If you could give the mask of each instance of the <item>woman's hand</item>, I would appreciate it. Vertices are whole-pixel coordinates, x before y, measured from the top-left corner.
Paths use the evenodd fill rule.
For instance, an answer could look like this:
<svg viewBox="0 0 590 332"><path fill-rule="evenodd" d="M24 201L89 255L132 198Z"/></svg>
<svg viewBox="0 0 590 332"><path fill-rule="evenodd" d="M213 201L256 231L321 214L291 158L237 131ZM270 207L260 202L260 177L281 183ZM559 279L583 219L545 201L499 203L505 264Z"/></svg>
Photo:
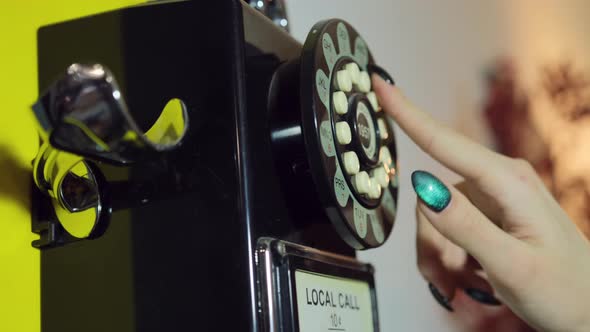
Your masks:
<svg viewBox="0 0 590 332"><path fill-rule="evenodd" d="M395 119L398 124L420 148L447 167L465 178L465 182L455 186L439 180L427 172L413 172L412 181L419 198L417 206L418 232L418 267L426 279L433 284L434 294L438 290L448 306L456 290L463 290L484 302L491 304L498 299L534 328L545 331L590 331L590 245L553 198L527 162L506 157L489 150L442 125L417 108L395 88L374 75L373 83L380 102L386 113Z"/></svg>

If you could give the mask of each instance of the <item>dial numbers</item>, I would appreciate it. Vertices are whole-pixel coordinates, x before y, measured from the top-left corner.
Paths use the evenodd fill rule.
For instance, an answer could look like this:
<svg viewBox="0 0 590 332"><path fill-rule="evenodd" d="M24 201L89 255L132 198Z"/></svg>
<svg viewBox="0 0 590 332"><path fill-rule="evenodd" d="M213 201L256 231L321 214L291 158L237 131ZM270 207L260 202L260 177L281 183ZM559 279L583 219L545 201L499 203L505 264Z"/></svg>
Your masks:
<svg viewBox="0 0 590 332"><path fill-rule="evenodd" d="M332 134L331 125L329 121L323 121L320 127L320 138L322 147L324 152L326 156L331 157L335 155L336 151L334 144L333 136Z"/></svg>
<svg viewBox="0 0 590 332"><path fill-rule="evenodd" d="M325 33L322 38L322 44L325 58L329 68L333 68L333 67L336 62L338 56L336 52L335 46L329 34Z"/></svg>
<svg viewBox="0 0 590 332"><path fill-rule="evenodd" d="M340 54L343 54L348 55L351 53L350 46L350 41L348 31L344 23L340 22L337 26L337 33L338 43Z"/></svg>
<svg viewBox="0 0 590 332"><path fill-rule="evenodd" d="M369 217L371 221L371 226L375 239L380 243L384 242L385 238L384 234L383 225L379 220L375 214L375 211L373 211L373 215Z"/></svg>
<svg viewBox="0 0 590 332"><path fill-rule="evenodd" d="M347 205L350 195L350 190L342 172L340 168L337 168L336 173L334 177L334 189L336 196L338 202L341 207L345 207Z"/></svg>
<svg viewBox="0 0 590 332"><path fill-rule="evenodd" d="M320 99L326 108L329 104L329 86L330 82L328 77L320 68L316 73L316 87L317 93Z"/></svg>
<svg viewBox="0 0 590 332"><path fill-rule="evenodd" d="M355 43L355 49L354 54L357 60L361 67L365 67L368 63L369 58L367 45L366 44L360 36L356 38Z"/></svg>
<svg viewBox="0 0 590 332"><path fill-rule="evenodd" d="M354 204L354 224L357 232L360 237L365 238L367 235L367 222L368 216L367 209L358 203L355 199Z"/></svg>

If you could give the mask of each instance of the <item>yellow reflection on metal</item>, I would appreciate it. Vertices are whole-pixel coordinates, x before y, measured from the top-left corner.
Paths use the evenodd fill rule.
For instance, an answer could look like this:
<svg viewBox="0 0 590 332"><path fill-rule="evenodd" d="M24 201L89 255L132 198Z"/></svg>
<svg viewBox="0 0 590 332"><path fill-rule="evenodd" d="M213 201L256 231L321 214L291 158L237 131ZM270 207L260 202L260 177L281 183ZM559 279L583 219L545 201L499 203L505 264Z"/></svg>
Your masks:
<svg viewBox="0 0 590 332"><path fill-rule="evenodd" d="M184 115L185 105L179 98L172 98L165 106L159 117L149 130L146 132L145 136L152 142L157 144L168 145L176 143L182 135L185 129L185 120Z"/></svg>
<svg viewBox="0 0 590 332"><path fill-rule="evenodd" d="M87 238L97 222L97 212L96 208L91 208L77 212L70 212L64 208L57 199L52 199L52 203L57 217L64 228L68 233L77 238ZM94 178L88 174L90 172L85 163L78 158L77 163L72 167L67 169L66 172L71 172L79 176L90 179L94 182ZM65 174L58 178L63 178ZM69 155L69 157L73 156L74 155ZM60 153L61 155L65 153Z"/></svg>
<svg viewBox="0 0 590 332"><path fill-rule="evenodd" d="M81 121L78 120L72 117L64 117L63 122L64 120L64 123L70 124L78 128L83 131L85 135L91 139L93 143L95 143L101 150L106 152L110 151L110 149L107 143L106 143Z"/></svg>

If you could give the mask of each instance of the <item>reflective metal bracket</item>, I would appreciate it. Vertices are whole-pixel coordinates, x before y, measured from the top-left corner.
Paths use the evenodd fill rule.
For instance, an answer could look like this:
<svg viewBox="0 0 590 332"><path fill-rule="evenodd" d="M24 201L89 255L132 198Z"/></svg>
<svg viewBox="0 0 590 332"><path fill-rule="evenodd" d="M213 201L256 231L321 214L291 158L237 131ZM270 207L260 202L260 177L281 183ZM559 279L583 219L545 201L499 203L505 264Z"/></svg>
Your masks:
<svg viewBox="0 0 590 332"><path fill-rule="evenodd" d="M54 216L34 216L33 232L42 234L42 239L33 243L35 247L60 245L64 243L63 230L73 239L96 238L106 230L111 210L107 203L108 184L93 161L122 166L143 160L155 158L161 154L179 147L188 129L188 113L182 101L177 100L179 108L165 107L157 120L147 132L142 132L130 114L118 85L111 72L100 64L89 65L71 64L63 76L56 80L32 107L38 122L42 144L33 163L34 183L44 197L49 198L49 209L54 211ZM51 220L59 221L51 224Z"/></svg>

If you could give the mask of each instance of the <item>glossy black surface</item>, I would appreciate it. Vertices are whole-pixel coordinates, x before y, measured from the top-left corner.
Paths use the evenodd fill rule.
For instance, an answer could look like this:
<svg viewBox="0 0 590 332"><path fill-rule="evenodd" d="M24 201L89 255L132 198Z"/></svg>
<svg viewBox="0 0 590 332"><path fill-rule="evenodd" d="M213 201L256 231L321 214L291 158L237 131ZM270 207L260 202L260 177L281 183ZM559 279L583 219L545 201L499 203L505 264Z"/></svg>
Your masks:
<svg viewBox="0 0 590 332"><path fill-rule="evenodd" d="M271 143L268 92L273 73L284 60L299 58L300 48L280 45L280 29L264 18L249 15L247 24L242 24L243 6L239 1L219 0L204 6L196 1L162 2L127 8L41 28L38 33L39 67L39 87L42 92L71 63L100 63L108 67L117 79L132 116L143 131L153 123L168 100L179 97L185 104L191 122L180 149L163 153L156 158L123 167L97 164L109 184L112 215L109 227L102 237L42 251L42 330L46 332L61 331L259 331L258 321L254 251L257 238L270 236L350 256L355 254L338 236L324 214L286 191L300 179L291 173L295 169L310 180L307 165L282 165ZM314 186L299 188L303 197L315 197ZM36 208L47 208L36 194ZM34 211L35 218L50 218L47 214ZM257 41L244 40L244 33L257 37Z"/></svg>
<svg viewBox="0 0 590 332"><path fill-rule="evenodd" d="M153 122L168 100L175 97L184 100L192 121L184 146L160 159L127 167L100 166L108 181L119 186L112 203L120 208L114 212L107 232L100 238L42 252L42 331L127 331L208 330L223 324L229 329L239 330L252 323L248 310L251 293L248 280L249 264L240 177L238 172L236 114L244 108L240 99L243 73L241 67L240 6L234 1L216 1L208 7L224 16L210 17L197 2L188 1L134 7L43 28L39 32L39 67L40 89L44 89L70 63L101 63L111 69L118 80L130 110L143 131ZM119 202L130 197L121 186L146 196L131 209ZM236 318L228 321L228 314Z"/></svg>

